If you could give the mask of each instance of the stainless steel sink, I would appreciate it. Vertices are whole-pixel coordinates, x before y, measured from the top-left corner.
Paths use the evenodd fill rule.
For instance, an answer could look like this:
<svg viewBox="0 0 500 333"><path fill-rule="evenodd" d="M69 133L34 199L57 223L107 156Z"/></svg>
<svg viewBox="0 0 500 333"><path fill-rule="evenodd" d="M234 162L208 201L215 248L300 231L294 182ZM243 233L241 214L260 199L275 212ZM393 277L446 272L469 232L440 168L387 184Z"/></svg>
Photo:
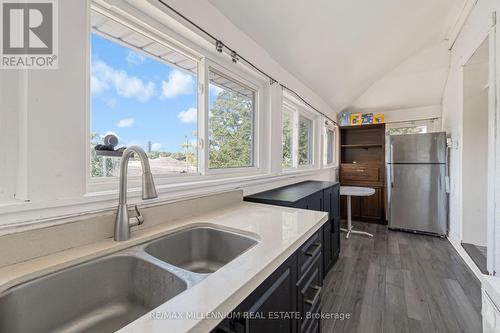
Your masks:
<svg viewBox="0 0 500 333"><path fill-rule="evenodd" d="M257 240L243 235L210 227L194 227L196 228L185 229L175 233L166 236L147 245L145 251L149 254L163 261L192 272L199 273L210 273L214 272L231 261L256 244Z"/></svg>
<svg viewBox="0 0 500 333"><path fill-rule="evenodd" d="M0 332L21 332L25 333L36 332L113 332L124 326L178 294L187 288L187 284L175 275L149 262L137 257L117 255L100 259L72 267L40 278L13 288L0 296Z"/></svg>
<svg viewBox="0 0 500 333"><path fill-rule="evenodd" d="M204 226L198 226L176 232L153 241L135 246L117 253L58 271L16 286L0 294L0 332L17 333L72 332L87 333L114 332L206 278L207 274L215 271L232 260L257 243L255 239L235 233Z"/></svg>

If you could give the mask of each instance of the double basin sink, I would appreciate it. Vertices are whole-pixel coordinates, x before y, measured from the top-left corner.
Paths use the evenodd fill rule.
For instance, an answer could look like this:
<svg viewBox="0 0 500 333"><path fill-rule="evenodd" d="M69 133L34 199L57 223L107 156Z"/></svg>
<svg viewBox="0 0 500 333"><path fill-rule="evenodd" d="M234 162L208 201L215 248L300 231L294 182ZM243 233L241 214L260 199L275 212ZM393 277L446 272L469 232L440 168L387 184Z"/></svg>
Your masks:
<svg viewBox="0 0 500 333"><path fill-rule="evenodd" d="M0 295L0 332L40 333L45 332L114 332L201 281L206 277L231 261L256 244L258 240L245 235L208 226L198 226L184 229L140 245L97 259L70 267L13 287Z"/></svg>

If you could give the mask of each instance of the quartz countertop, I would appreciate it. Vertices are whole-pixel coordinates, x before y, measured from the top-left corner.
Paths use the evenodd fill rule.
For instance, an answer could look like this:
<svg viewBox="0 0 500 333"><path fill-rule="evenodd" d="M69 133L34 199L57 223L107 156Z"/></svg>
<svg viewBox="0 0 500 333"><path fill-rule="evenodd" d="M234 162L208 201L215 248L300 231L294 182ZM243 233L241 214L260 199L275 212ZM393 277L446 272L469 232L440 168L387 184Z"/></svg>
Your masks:
<svg viewBox="0 0 500 333"><path fill-rule="evenodd" d="M258 286L314 233L327 221L327 213L246 202L242 202L232 206L193 217L168 222L133 232L130 240L123 242L115 242L111 239L88 245L74 248L38 258L0 268L0 292L20 283L57 270L98 257L113 253L138 244L151 240L180 229L198 224L208 224L255 236L259 243L191 288L174 297L123 328L118 332L208 332L222 320L221 314L231 311ZM219 317L212 320L208 317Z"/></svg>

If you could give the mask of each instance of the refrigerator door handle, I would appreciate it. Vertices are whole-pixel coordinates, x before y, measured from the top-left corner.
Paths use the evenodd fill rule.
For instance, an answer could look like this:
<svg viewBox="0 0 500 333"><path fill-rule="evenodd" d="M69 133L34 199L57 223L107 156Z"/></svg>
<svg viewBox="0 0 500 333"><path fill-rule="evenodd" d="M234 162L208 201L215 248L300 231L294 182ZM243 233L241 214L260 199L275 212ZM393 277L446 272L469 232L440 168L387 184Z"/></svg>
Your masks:
<svg viewBox="0 0 500 333"><path fill-rule="evenodd" d="M394 174L393 157L393 145L391 142L390 147L390 187L393 188L394 188Z"/></svg>

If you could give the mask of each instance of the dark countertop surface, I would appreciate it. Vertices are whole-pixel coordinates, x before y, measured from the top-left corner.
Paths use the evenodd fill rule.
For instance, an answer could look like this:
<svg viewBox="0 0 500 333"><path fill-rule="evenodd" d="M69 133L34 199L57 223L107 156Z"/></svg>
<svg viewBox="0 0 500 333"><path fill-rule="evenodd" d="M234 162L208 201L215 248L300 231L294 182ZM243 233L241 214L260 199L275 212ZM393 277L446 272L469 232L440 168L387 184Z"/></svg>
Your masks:
<svg viewBox="0 0 500 333"><path fill-rule="evenodd" d="M265 203L271 203L276 202L288 204L294 203L306 197L326 188L336 185L339 182L319 181L306 181L294 184L293 184L262 192L243 197L245 201Z"/></svg>

